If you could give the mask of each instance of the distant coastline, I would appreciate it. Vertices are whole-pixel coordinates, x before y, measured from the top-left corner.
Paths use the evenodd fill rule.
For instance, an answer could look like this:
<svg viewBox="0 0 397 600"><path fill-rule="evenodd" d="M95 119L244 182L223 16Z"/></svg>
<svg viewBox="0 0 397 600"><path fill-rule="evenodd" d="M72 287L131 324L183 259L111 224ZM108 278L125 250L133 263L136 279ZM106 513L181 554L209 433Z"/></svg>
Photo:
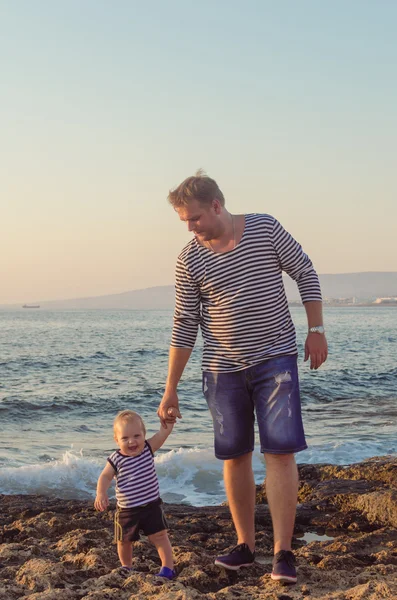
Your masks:
<svg viewBox="0 0 397 600"><path fill-rule="evenodd" d="M397 306L397 271L392 272L373 272L334 274L319 274L320 282L325 306L364 307L384 305L391 306ZM63 310L74 309L141 310L166 310L174 308L175 294L174 284L137 289L124 292L97 296L52 300L44 300L37 297L26 305L38 305L42 310L51 309L59 309ZM283 281L287 297L291 306L301 306L299 292L295 281L285 275ZM21 304L0 304L1 309L15 310L21 308Z"/></svg>
<svg viewBox="0 0 397 600"><path fill-rule="evenodd" d="M128 306L118 307L107 307L101 306L97 307L93 306L82 307L76 306L42 306L40 312L55 311L53 312L74 311L132 311L141 312L164 311L173 312L173 307L171 306L139 307ZM372 308L381 310L387 308L397 308L397 304L381 305L372 303L352 304L324 303L323 309L332 308L354 309L363 308ZM0 312L6 312L23 311L23 307L20 305L0 305ZM305 308L302 303L293 301L288 303L289 308Z"/></svg>
<svg viewBox="0 0 397 600"><path fill-rule="evenodd" d="M365 307L380 308L397 308L397 303L391 304L387 304L365 303L345 304L341 303L332 303L324 302L323 305L324 308L330 307L345 308L349 309L352 308L361 308ZM304 307L303 303L297 302L290 302L287 304L291 307Z"/></svg>
<svg viewBox="0 0 397 600"><path fill-rule="evenodd" d="M387 304L365 303L346 304L340 303L330 303L324 302L324 308L328 307L349 308L361 308L365 307L380 308L389 308L391 307L395 308L397 307L397 303L393 304ZM290 302L287 304L291 307L303 307L303 304L299 302Z"/></svg>

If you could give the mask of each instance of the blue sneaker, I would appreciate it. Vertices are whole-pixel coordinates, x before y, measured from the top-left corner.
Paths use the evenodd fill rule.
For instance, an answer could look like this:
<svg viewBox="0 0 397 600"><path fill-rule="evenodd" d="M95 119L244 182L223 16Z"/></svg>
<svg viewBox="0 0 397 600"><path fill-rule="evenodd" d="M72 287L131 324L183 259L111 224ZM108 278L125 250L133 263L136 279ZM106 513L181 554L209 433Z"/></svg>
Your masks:
<svg viewBox="0 0 397 600"><path fill-rule="evenodd" d="M176 573L175 570L169 568L165 566L161 568L160 572L156 574L157 576L166 578L167 579L171 580L175 578L176 577Z"/></svg>
<svg viewBox="0 0 397 600"><path fill-rule="evenodd" d="M274 557L273 562L273 567L271 575L271 579L277 581L288 583L297 583L297 577L295 565L295 557L291 551L280 550Z"/></svg>
<svg viewBox="0 0 397 600"><path fill-rule="evenodd" d="M250 566L254 563L255 559L255 551L253 554L247 544L243 543L233 548L229 554L217 557L215 560L215 565L223 567L229 570L237 571L242 567L246 567Z"/></svg>

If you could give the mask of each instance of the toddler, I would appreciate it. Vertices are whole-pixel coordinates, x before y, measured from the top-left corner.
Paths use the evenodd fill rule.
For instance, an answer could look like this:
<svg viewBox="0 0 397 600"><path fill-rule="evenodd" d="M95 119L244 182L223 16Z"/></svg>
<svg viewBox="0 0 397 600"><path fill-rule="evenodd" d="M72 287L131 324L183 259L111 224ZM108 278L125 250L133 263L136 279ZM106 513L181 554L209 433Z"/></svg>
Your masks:
<svg viewBox="0 0 397 600"><path fill-rule="evenodd" d="M172 430L174 423L167 423L167 428L161 427L159 431L147 440L144 422L138 414L130 410L123 410L114 419L114 438L119 448L108 457L107 463L98 480L96 497L94 505L97 510L102 511L108 507L109 503L107 492L113 479L116 478L116 492L117 508L114 519L115 529L115 539L121 564L120 572L124 576L128 576L132 570L132 542L139 540L139 531L142 530L158 551L162 566L160 571L157 575L170 579L175 577L172 548L167 533L167 524L163 511L159 490L159 485L154 464L154 454L165 442Z"/></svg>

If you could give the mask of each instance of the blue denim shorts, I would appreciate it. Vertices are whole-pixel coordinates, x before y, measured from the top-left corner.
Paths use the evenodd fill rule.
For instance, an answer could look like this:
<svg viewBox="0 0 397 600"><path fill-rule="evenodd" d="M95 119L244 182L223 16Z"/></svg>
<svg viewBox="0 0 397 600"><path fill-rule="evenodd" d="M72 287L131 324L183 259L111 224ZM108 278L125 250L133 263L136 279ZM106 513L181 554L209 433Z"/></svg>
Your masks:
<svg viewBox="0 0 397 600"><path fill-rule="evenodd" d="M253 451L255 436L254 432L255 414L257 419L262 453L287 454L298 452L307 448L302 421L297 362L297 356L282 356L269 359L259 364L237 372L226 373L203 371L203 391L213 419L214 433L215 457L224 460L234 458Z"/></svg>

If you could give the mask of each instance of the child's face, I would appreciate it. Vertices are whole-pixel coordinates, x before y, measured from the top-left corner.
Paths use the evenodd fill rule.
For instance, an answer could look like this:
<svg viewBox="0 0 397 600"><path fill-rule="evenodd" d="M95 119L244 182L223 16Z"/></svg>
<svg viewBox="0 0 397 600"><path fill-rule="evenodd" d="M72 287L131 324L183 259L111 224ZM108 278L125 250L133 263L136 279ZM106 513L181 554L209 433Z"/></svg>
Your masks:
<svg viewBox="0 0 397 600"><path fill-rule="evenodd" d="M138 418L133 421L121 422L116 425L115 432L115 440L123 454L129 456L137 456L143 451L145 442L145 437L141 422Z"/></svg>

